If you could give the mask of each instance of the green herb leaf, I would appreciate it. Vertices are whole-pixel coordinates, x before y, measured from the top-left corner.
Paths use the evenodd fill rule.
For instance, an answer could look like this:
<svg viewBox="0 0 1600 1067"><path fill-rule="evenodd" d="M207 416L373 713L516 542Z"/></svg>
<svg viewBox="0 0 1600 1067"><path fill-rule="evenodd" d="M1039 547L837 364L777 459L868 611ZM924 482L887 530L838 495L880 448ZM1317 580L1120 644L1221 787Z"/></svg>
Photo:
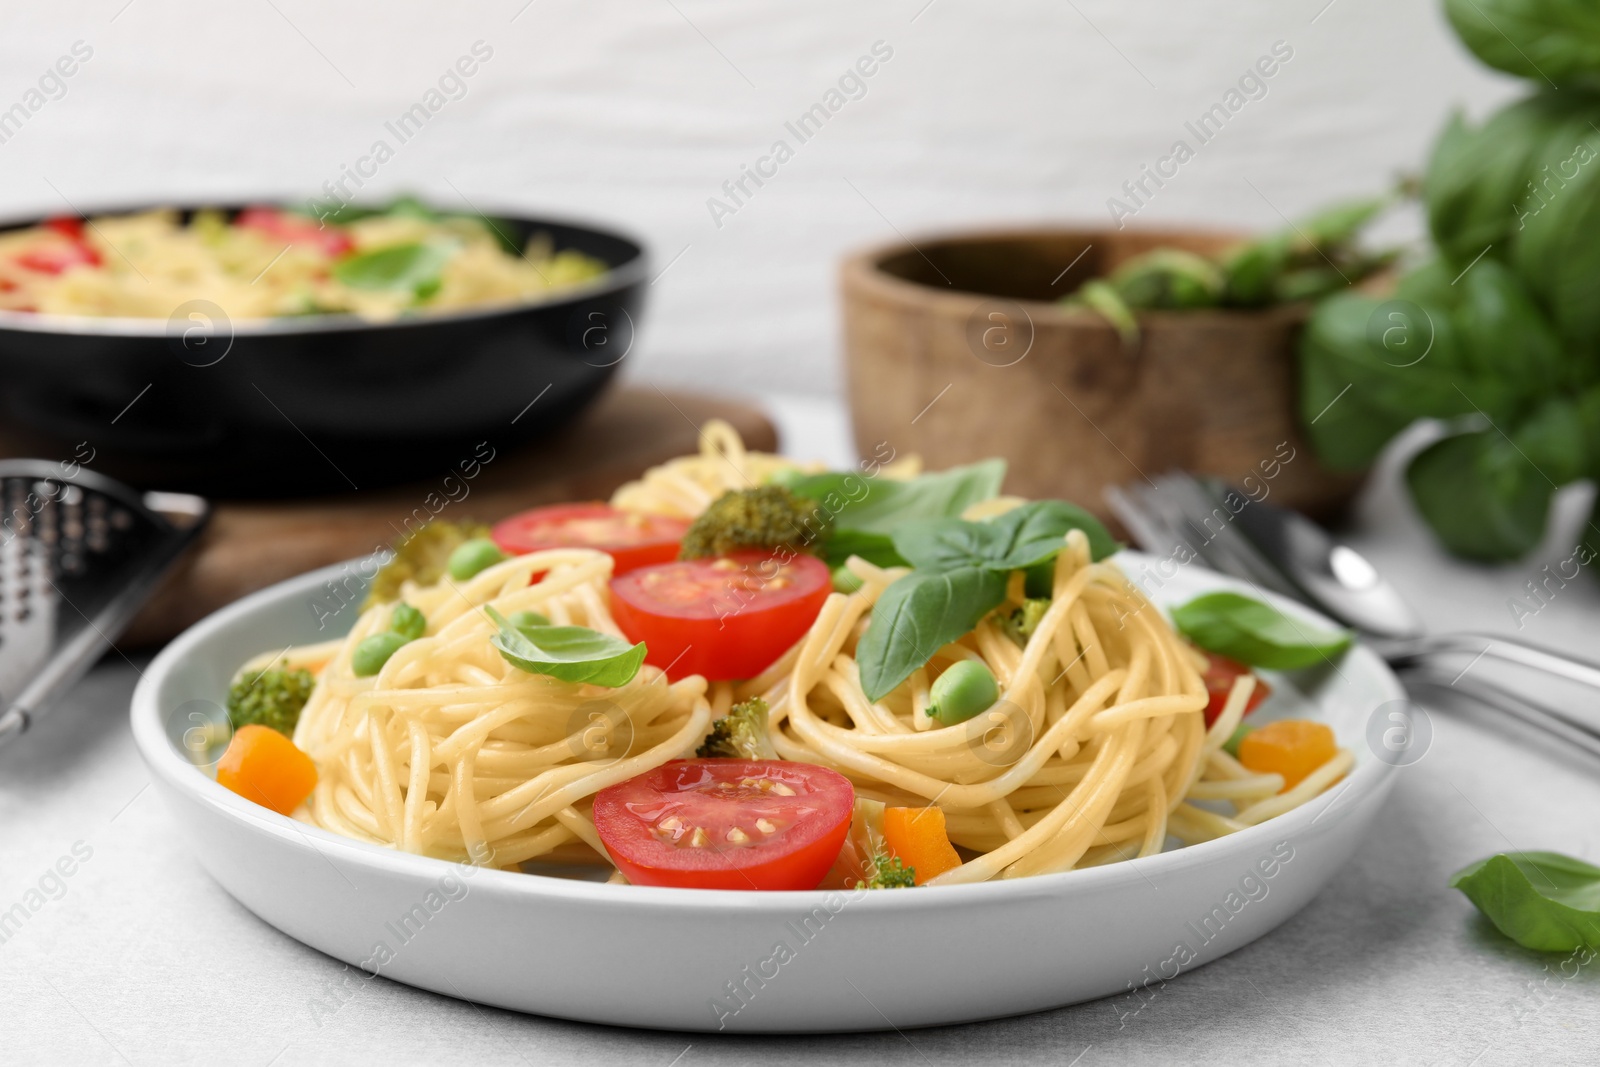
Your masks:
<svg viewBox="0 0 1600 1067"><path fill-rule="evenodd" d="M1543 538L1554 487L1526 456L1494 429L1452 435L1432 444L1412 459L1405 478L1419 511L1444 546L1459 556L1486 561L1517 559L1535 547Z"/></svg>
<svg viewBox="0 0 1600 1067"><path fill-rule="evenodd" d="M1004 478L1006 462L996 459L898 481L886 478L869 478L854 472L830 472L809 475L784 471L771 479L796 495L816 502L821 509L833 517L834 535L824 547L824 557L831 567L842 564L853 554L880 566L899 566L907 563L893 548L891 535L904 524L913 520L958 517L968 506L997 497Z"/></svg>
<svg viewBox="0 0 1600 1067"><path fill-rule="evenodd" d="M1540 951L1571 951L1581 947L1600 947L1600 868L1579 860L1551 852L1500 853L1455 872L1448 885L1463 892L1500 931L1524 947Z"/></svg>
<svg viewBox="0 0 1600 1067"><path fill-rule="evenodd" d="M1092 559L1098 561L1116 553L1121 547L1098 519L1082 507L1059 500L1041 500L1025 504L988 521L1000 534L1003 553L993 565L1004 570L1024 569L1055 557L1067 533L1074 529L1082 530L1088 538Z"/></svg>
<svg viewBox="0 0 1600 1067"><path fill-rule="evenodd" d="M834 515L835 528L889 534L907 521L925 518L955 517L972 505L998 496L1006 469L1005 460L994 459L899 481L886 478L867 478L852 472L831 472L813 475L788 475L775 479L798 495L817 502Z"/></svg>
<svg viewBox="0 0 1600 1067"><path fill-rule="evenodd" d="M613 688L620 687L633 679L643 662L647 647L642 642L631 646L619 638L583 627L569 626L514 626L494 609L486 606L484 610L500 630L490 641L509 663L521 670L575 683L586 683Z"/></svg>
<svg viewBox="0 0 1600 1067"><path fill-rule="evenodd" d="M1466 47L1488 66L1538 82L1542 88L1547 81L1562 86L1600 78L1600 11L1591 0L1445 0L1445 13Z"/></svg>
<svg viewBox="0 0 1600 1067"><path fill-rule="evenodd" d="M1004 552L1002 532L989 523L964 521L959 519L933 519L908 523L894 534L892 540L895 550L916 568L931 571L942 571L968 567L984 567L992 569L991 561L998 559Z"/></svg>
<svg viewBox="0 0 1600 1067"><path fill-rule="evenodd" d="M1111 275L1110 282L1129 307L1145 309L1173 309L1217 306L1227 283L1222 269L1209 259L1181 249L1158 248L1129 259Z"/></svg>
<svg viewBox="0 0 1600 1067"><path fill-rule="evenodd" d="M852 556L857 556L879 567L908 566L908 562L895 549L890 535L857 530L835 530L833 536L821 546L826 560L834 567L840 566Z"/></svg>
<svg viewBox="0 0 1600 1067"><path fill-rule="evenodd" d="M1027 569L1057 556L1067 533L1074 528L1086 531L1095 560L1114 554L1119 546L1100 522L1084 509L1062 501L1032 501L985 522L974 522L957 519L925 520L906 524L892 536L895 551L920 569L943 570L966 566L980 566L1004 572Z"/></svg>
<svg viewBox="0 0 1600 1067"><path fill-rule="evenodd" d="M855 651L863 688L870 700L880 700L930 659L940 647L967 634L1005 598L1006 574L979 567L967 567L939 572L914 571L889 585L872 609L871 622Z"/></svg>
<svg viewBox="0 0 1600 1067"><path fill-rule="evenodd" d="M1546 395L1562 386L1572 367L1554 330L1510 268L1497 261L1486 259L1467 272L1458 283L1463 290L1453 319L1456 335L1461 338L1464 361L1474 374L1516 384L1518 393L1531 398Z"/></svg>
<svg viewBox="0 0 1600 1067"><path fill-rule="evenodd" d="M1328 632L1294 620L1264 602L1230 592L1206 593L1172 610L1173 621L1178 630L1203 649L1233 658L1247 665L1290 671L1319 664L1343 652L1351 643L1351 635L1345 631Z"/></svg>
<svg viewBox="0 0 1600 1067"><path fill-rule="evenodd" d="M1139 329L1137 319L1128 303L1117 289L1109 281L1094 279L1085 283L1073 294L1063 299L1062 304L1071 307L1082 307L1098 314L1117 331L1120 342L1124 348L1131 348L1137 344L1139 337Z"/></svg>
<svg viewBox="0 0 1600 1067"><path fill-rule="evenodd" d="M373 290L408 290L421 299L436 292L441 282L443 268L456 251L456 244L444 241L427 241L394 245L351 255L336 262L332 268L333 276L339 281L356 289Z"/></svg>

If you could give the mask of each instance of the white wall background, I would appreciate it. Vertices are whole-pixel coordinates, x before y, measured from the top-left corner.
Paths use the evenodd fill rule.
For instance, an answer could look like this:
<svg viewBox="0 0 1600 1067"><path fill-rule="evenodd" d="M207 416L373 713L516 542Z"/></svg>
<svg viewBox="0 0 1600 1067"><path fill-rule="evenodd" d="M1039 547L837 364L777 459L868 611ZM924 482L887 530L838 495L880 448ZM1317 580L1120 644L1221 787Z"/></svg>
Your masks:
<svg viewBox="0 0 1600 1067"><path fill-rule="evenodd" d="M330 3L325 0L103 0L53 3L7 4L0 22L0 111L19 99L79 39L94 56L0 148L0 210L7 215L122 202L306 196L366 153L384 128L479 39L494 57L367 185L367 194L413 191L440 202L506 206L612 220L646 236L662 269L630 372L660 383L824 393L840 389L835 262L848 248L934 228L1003 220L1108 220L1106 202L1280 39L1295 55L1137 218L1266 227L1332 198L1380 189L1398 169L1419 167L1442 119L1456 105L1478 114L1517 91L1513 83L1478 69L1450 34L1432 0L1008 0L809 0L659 0ZM735 215L715 226L705 201L786 133L782 125L813 104L879 39L893 47L893 59Z"/></svg>

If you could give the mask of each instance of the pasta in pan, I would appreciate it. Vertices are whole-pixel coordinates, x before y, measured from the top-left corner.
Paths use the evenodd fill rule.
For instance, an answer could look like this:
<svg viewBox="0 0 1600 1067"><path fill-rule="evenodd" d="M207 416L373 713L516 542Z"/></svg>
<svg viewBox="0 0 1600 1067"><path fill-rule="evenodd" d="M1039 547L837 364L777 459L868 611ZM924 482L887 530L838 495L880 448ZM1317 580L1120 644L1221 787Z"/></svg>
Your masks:
<svg viewBox="0 0 1600 1067"><path fill-rule="evenodd" d="M218 305L237 320L324 314L354 314L378 321L428 311L454 310L530 300L604 275L607 265L574 249L556 250L549 233L535 234L522 249L511 245L508 224L468 215L442 215L405 200L383 212L363 212L357 219L322 219L269 207L251 207L230 216L217 210L198 210L185 222L176 211L160 210L91 219L55 218L37 226L0 232L0 310L72 315L166 318L187 301L202 299Z"/></svg>

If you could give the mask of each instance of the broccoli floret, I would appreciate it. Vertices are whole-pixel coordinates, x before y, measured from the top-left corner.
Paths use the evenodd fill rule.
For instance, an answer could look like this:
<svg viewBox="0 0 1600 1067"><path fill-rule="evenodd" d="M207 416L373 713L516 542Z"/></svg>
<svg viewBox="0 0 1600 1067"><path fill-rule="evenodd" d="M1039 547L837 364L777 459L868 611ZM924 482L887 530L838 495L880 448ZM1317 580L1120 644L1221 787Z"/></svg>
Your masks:
<svg viewBox="0 0 1600 1067"><path fill-rule="evenodd" d="M742 549L775 549L785 546L807 551L831 531L831 520L827 513L810 500L797 496L784 486L766 485L754 489L730 491L717 499L693 522L682 540L680 558L691 559L721 556Z"/></svg>
<svg viewBox="0 0 1600 1067"><path fill-rule="evenodd" d="M768 730L768 704L764 699L757 697L733 706L727 715L715 721L708 736L697 750L696 755L703 758L726 758L750 760L770 760L780 758L770 741Z"/></svg>
<svg viewBox="0 0 1600 1067"><path fill-rule="evenodd" d="M231 686L227 701L227 711L234 731L251 724L267 726L291 737L303 708L312 692L316 680L308 670L271 667L256 674L242 676Z"/></svg>
<svg viewBox="0 0 1600 1067"><path fill-rule="evenodd" d="M907 888L915 885L915 869L906 867L900 858L884 853L873 856L869 865L870 879L857 882L855 889L869 889Z"/></svg>
<svg viewBox="0 0 1600 1067"><path fill-rule="evenodd" d="M1051 605L1050 598L1026 598L1021 606L999 620L1002 629L1020 646L1025 646Z"/></svg>
<svg viewBox="0 0 1600 1067"><path fill-rule="evenodd" d="M394 544L392 560L381 568L372 581L363 609L398 599L403 582L410 580L422 586L434 585L444 576L450 555L465 541L489 537L490 531L486 525L470 522L458 523L434 520L417 529L415 533Z"/></svg>

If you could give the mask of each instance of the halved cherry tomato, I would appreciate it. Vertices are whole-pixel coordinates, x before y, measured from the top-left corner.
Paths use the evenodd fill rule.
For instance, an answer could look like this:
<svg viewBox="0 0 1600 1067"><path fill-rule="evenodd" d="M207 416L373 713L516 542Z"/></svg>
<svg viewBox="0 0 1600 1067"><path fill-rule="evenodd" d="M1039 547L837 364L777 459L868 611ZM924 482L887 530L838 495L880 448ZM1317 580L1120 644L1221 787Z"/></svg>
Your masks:
<svg viewBox="0 0 1600 1067"><path fill-rule="evenodd" d="M545 549L569 547L590 547L609 553L615 562L614 573L619 575L643 566L676 560L681 540L690 523L686 520L665 516L626 512L598 502L537 507L502 520L492 528L491 537L507 554L525 554Z"/></svg>
<svg viewBox="0 0 1600 1067"><path fill-rule="evenodd" d="M849 827L854 801L853 787L841 774L820 766L795 761L676 760L596 793L592 812L596 829L613 862L633 884L690 888L777 890L809 890L818 886L839 852Z"/></svg>
<svg viewBox="0 0 1600 1067"><path fill-rule="evenodd" d="M341 256L354 248L354 240L341 228L306 217L284 212L276 208L257 206L244 209L232 221L236 227L258 231L274 239L287 243L317 249L330 258Z"/></svg>
<svg viewBox="0 0 1600 1067"><path fill-rule="evenodd" d="M83 221L75 217L62 216L46 220L40 227L63 239L38 245L17 255L15 261L18 265L35 272L55 275L75 266L84 265L97 266L103 263L99 253L86 242Z"/></svg>
<svg viewBox="0 0 1600 1067"><path fill-rule="evenodd" d="M1222 711L1235 679L1242 675L1251 673L1250 668L1230 658L1207 652L1208 666L1203 676L1209 695L1209 703L1205 710L1205 722L1208 727L1213 724ZM1271 693L1271 688L1265 680L1257 676L1256 686L1246 706L1244 715L1251 714Z"/></svg>
<svg viewBox="0 0 1600 1067"><path fill-rule="evenodd" d="M665 670L672 681L697 673L712 681L755 677L805 635L832 589L829 567L814 557L800 553L784 558L760 552L739 552L723 558L677 561L636 570L611 580L612 615L628 640L647 644L646 662Z"/></svg>

